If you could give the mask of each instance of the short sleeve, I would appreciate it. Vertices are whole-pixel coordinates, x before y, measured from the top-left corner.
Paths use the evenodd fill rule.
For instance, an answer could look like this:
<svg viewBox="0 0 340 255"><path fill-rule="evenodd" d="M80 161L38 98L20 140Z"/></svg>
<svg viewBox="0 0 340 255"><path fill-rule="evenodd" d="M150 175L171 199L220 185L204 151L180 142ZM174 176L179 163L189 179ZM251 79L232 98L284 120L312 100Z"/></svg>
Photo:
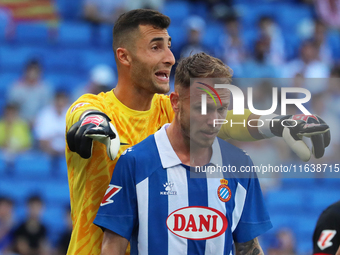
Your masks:
<svg viewBox="0 0 340 255"><path fill-rule="evenodd" d="M238 224L233 234L235 242L242 243L247 242L251 240L264 233L272 227L271 221L265 205L260 185L256 174L252 174L244 188L246 191L246 196L242 214ZM249 157L249 161L248 165L253 165Z"/></svg>
<svg viewBox="0 0 340 255"><path fill-rule="evenodd" d="M129 153L125 154L123 154L119 159L114 170L111 181L103 199L94 222L97 225L103 229L108 229L122 236L128 240L130 240L132 233L137 221L137 200L135 178L134 179L135 160Z"/></svg>
<svg viewBox="0 0 340 255"><path fill-rule="evenodd" d="M318 220L314 231L313 238L313 255L320 254L336 254L337 251L340 245L340 221L339 212L333 210L332 206L325 210L320 216Z"/></svg>
<svg viewBox="0 0 340 255"><path fill-rule="evenodd" d="M86 94L82 96L76 101L71 105L66 114L66 130L68 130L72 125L78 121L79 121L80 116L87 110L97 110L103 112L105 112L102 101L99 97L100 96L90 94Z"/></svg>

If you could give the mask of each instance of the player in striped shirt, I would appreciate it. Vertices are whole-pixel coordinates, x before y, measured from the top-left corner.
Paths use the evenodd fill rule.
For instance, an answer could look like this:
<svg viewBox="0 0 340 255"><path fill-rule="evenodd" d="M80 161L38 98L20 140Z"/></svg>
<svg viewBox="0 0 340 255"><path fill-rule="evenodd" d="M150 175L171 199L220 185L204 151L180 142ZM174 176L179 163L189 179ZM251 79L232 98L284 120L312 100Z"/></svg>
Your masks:
<svg viewBox="0 0 340 255"><path fill-rule="evenodd" d="M73 230L67 254L99 254L103 235L101 229L92 224L106 190L110 182L117 160L123 151L136 144L155 132L166 123L170 123L173 119L174 115L169 97L163 94L169 92L169 76L171 68L175 60L170 48L171 44L171 38L167 31L170 22L170 18L154 10L137 9L123 14L115 23L113 31L113 48L118 70L118 82L115 89L98 95L86 94L73 103L66 115L66 126L67 136L66 157L68 172ZM241 125L235 126L226 125L226 127L222 127L219 137L223 139L231 138L242 141L253 141L274 136L281 136L282 130L274 133L269 129L261 135L257 128L249 129ZM248 110L244 115L233 116L231 110L228 114L227 121L232 118L234 122L240 122L258 118ZM302 130L312 137L315 127L325 126L317 124L313 127L301 128L296 131ZM317 146L324 151L324 144ZM280 117L288 119L289 115ZM310 154L309 148L305 149Z"/></svg>
<svg viewBox="0 0 340 255"><path fill-rule="evenodd" d="M182 60L176 69L175 90L170 97L175 116L171 124L165 124L158 132L124 152L117 163L111 181L95 219L94 223L104 229L102 254L124 254L129 239L131 243L131 254L158 254L167 255L195 254L228 255L234 253L233 244L236 248L236 254L264 254L257 240L258 236L272 227L271 223L264 204L260 186L256 175L218 172L212 176L207 172L198 172L196 168L189 166L236 166L237 170L244 166L252 166L252 161L245 152L217 137L221 125L213 126L213 119L225 119L230 101L230 92L225 89L216 89L223 104L216 106L210 97L207 101L208 115L201 115L201 94L205 93L197 79L190 86L190 78L222 78L225 82L231 79L230 69L225 66L223 62L204 53L200 53Z"/></svg>

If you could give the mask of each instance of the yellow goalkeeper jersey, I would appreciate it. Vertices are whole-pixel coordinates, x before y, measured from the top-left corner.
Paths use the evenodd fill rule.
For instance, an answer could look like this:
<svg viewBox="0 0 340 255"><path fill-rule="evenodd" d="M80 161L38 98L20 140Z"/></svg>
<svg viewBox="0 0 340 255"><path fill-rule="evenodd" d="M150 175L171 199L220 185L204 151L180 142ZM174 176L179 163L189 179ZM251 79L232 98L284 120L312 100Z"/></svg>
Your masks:
<svg viewBox="0 0 340 255"><path fill-rule="evenodd" d="M110 182L115 165L122 152L153 134L166 123L170 123L174 117L174 113L168 96L157 94L153 97L151 108L147 111L136 111L129 108L123 104L117 99L112 91L105 93L101 93L98 95L86 94L79 98L69 109L66 116L66 131L79 120L80 116L85 110L96 109L108 115L112 124L116 127L121 143L125 143L129 145L121 145L117 158L112 162L106 154L106 149L104 145L95 141L93 145L92 156L90 159L83 159L77 153L71 152L66 145L66 158L68 169L68 176L70 193L71 209L71 214L73 225L73 230L67 254L82 254L95 255L100 254L103 233L101 229L93 224L97 212L104 195ZM219 136L225 139L230 137L240 140L254 140L250 135L246 127L239 126L232 128L228 125L221 129ZM237 117L247 119L251 112L245 112L247 114ZM228 114L228 118L233 114Z"/></svg>

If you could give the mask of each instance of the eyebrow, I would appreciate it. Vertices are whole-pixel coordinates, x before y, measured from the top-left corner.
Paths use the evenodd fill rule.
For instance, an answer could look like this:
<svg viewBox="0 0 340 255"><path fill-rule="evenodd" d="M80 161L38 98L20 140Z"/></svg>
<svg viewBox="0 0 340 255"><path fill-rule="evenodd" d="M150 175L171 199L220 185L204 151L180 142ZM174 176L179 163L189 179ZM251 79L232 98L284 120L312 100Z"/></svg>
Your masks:
<svg viewBox="0 0 340 255"><path fill-rule="evenodd" d="M150 42L151 43L157 41L164 41L164 38L162 37L157 37L153 38ZM169 42L171 42L171 37L169 37Z"/></svg>

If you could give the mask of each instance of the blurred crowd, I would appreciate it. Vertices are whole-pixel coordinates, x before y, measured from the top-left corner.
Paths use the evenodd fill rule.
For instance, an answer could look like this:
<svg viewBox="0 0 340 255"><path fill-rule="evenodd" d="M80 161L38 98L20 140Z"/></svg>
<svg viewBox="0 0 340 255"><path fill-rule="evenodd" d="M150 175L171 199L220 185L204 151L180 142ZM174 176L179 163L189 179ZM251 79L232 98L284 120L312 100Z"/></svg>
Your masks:
<svg viewBox="0 0 340 255"><path fill-rule="evenodd" d="M302 21L287 36L274 17L268 14L257 17L255 28L248 32L242 21L244 14L241 7L242 0L210 0L206 1L190 0L190 4L203 4L207 11L208 17L203 17L198 14L183 18L182 25L185 29L185 36L181 44L173 48L176 59L203 51L221 59L234 70L235 83L246 91L246 87L253 87L253 101L256 109L269 109L272 103L272 87L304 87L312 93L312 99L306 106L309 111L322 117L331 127L331 144L322 159L313 162L337 162L340 149L340 136L338 130L340 121L340 0L291 0L290 4L304 5L313 12L312 19ZM37 59L29 59L23 68L23 72L9 88L0 119L0 158L6 163L6 175L11 175L15 160L23 153L34 150L46 153L57 162L64 157L65 139L65 114L72 102L84 93L98 93L113 89L117 80L115 68L103 63L92 68L84 77L88 81L73 90L56 90L45 78L43 64ZM23 222L16 222L13 217L15 201L0 195L0 254L19 254L26 255L65 254L71 227L69 216L65 217L69 227L56 243L50 243L46 234L46 228L40 220L45 204L38 195L32 195L27 202L27 219ZM125 11L137 8L154 8L162 11L168 1L164 0L83 0L78 22L85 22L95 28L103 23L112 25L119 15ZM234 143L248 152L256 164L270 163L275 166L281 162L297 161L297 158L279 138L253 143ZM268 250L269 255L296 255L293 233L286 229L281 229L277 234ZM35 13L28 18L19 16L6 1L0 0L0 22L5 15L7 24L0 27L8 32L15 23L38 21L40 16ZM211 21L222 29L213 43L206 43ZM51 8L52 18L42 22L54 22L63 18L56 8L52 9L54 1L46 0ZM265 190L279 185L277 177L269 181L261 181ZM287 38L294 38L295 47L287 46ZM299 114L298 109L290 107L287 114ZM278 0L263 0L258 3L266 3L281 2ZM65 208L65 214L69 214L69 208ZM280 106L276 113L280 115Z"/></svg>

